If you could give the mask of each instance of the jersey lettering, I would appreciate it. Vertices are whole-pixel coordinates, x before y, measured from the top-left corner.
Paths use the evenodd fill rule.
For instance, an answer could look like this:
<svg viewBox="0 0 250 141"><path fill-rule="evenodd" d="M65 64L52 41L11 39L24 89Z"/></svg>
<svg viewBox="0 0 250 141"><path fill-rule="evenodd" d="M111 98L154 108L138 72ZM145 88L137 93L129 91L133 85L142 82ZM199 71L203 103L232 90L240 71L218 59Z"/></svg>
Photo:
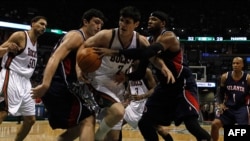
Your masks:
<svg viewBox="0 0 250 141"><path fill-rule="evenodd" d="M36 58L37 58L37 51L31 50L33 49L28 48L28 56L30 56Z"/></svg>
<svg viewBox="0 0 250 141"><path fill-rule="evenodd" d="M129 64L131 61L131 59L128 59L121 56L111 56L110 61L113 62L118 63Z"/></svg>
<svg viewBox="0 0 250 141"><path fill-rule="evenodd" d="M236 91L245 92L245 88L241 86L234 85L231 85L227 86L228 91L229 90L233 90Z"/></svg>
<svg viewBox="0 0 250 141"><path fill-rule="evenodd" d="M139 86L143 85L142 82L143 81L131 81L130 84L132 86Z"/></svg>
<svg viewBox="0 0 250 141"><path fill-rule="evenodd" d="M36 59L34 58L37 58L37 51L35 51L30 48L28 48L28 56L30 56L30 60L28 66L26 67L31 68L35 68L36 66Z"/></svg>

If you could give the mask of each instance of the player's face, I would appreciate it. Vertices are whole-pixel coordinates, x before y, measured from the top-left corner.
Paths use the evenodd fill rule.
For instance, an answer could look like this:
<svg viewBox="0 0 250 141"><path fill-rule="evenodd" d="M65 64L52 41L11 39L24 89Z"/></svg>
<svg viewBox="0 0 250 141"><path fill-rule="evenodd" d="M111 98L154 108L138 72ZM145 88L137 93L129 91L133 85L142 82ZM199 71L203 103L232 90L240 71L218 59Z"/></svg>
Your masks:
<svg viewBox="0 0 250 141"><path fill-rule="evenodd" d="M129 33L133 32L135 29L136 28L138 27L139 23L140 22L133 22L135 21L131 18L129 18L121 16L119 20L119 29L121 34L126 33L126 32Z"/></svg>
<svg viewBox="0 0 250 141"><path fill-rule="evenodd" d="M38 35L42 35L46 30L47 25L47 21L45 19L41 19L36 22L32 23L32 27Z"/></svg>
<svg viewBox="0 0 250 141"><path fill-rule="evenodd" d="M241 59L239 59L235 58L232 63L232 67L234 71L241 71L243 68L243 63Z"/></svg>
<svg viewBox="0 0 250 141"><path fill-rule="evenodd" d="M148 20L148 28L147 26L149 33L150 31L154 32L159 30L164 26L162 21L158 18L154 16L150 16Z"/></svg>
<svg viewBox="0 0 250 141"><path fill-rule="evenodd" d="M94 17L89 21L88 25L89 29L88 27L88 32L92 35L94 35L101 30L104 23L102 19L101 21L101 19L97 17Z"/></svg>

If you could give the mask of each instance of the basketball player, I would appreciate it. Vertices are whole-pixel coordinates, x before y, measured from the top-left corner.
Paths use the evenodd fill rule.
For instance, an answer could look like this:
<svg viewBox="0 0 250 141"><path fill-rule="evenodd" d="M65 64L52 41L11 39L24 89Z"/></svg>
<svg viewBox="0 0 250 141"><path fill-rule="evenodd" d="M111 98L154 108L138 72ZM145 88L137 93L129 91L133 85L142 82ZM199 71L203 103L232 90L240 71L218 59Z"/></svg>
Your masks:
<svg viewBox="0 0 250 141"><path fill-rule="evenodd" d="M37 38L45 32L47 24L47 19L43 16L35 16L31 21L31 29L27 31L17 31L10 35L10 36L0 47L0 54L2 58L2 62L1 65L2 69L0 73L0 92L1 90L0 99L0 123L4 122L3 121L9 114L13 116L23 116L23 123L19 129L15 138L15 141L23 141L24 139L30 131L36 119L35 116L35 101L31 98L30 91L32 86L30 79L35 69L37 62Z"/></svg>
<svg viewBox="0 0 250 141"><path fill-rule="evenodd" d="M195 136L198 141L205 140L210 141L210 136L200 125L198 121L199 111L199 105L197 97L197 87L191 71L186 65L184 61L182 49L181 49L179 40L178 40L173 32L166 30L167 20L167 14L161 11L155 11L150 14L148 21L148 30L151 35L151 38L149 38L151 45L154 49L161 48L157 52L160 50L163 51L157 56L162 59L163 59L165 64L171 71L175 79L175 83L167 83L166 79L160 70L156 68L156 76L159 83L151 97L149 97L147 102L145 110L141 119L138 124L140 130L145 140L157 140L158 138L155 133L154 130L155 125L164 125L168 126L173 120L178 127L183 121L187 129L191 134Z"/></svg>
<svg viewBox="0 0 250 141"><path fill-rule="evenodd" d="M108 133L106 140L111 141L119 139L119 135L122 125L122 121L124 116L125 110L123 105L121 101L125 92L125 87L123 83L118 83L117 79L121 78L130 66L133 60L132 59L128 59L121 55L122 56L103 56L101 65L98 70L93 73L88 73L88 80L90 81L93 93L94 93L97 104L102 108L107 108L106 112L96 132L95 136L95 140L102 141ZM91 47L110 48L116 50L129 50L135 48L139 48L142 46L147 46L150 44L144 36L138 34L135 30L139 25L141 16L139 11L136 7L128 6L120 10L119 24L118 28L103 30L99 32L94 36L90 37L85 43L85 47Z"/></svg>
<svg viewBox="0 0 250 141"><path fill-rule="evenodd" d="M156 84L156 82L152 73L151 69L147 68L146 73L144 78L140 80L134 81L129 80L128 83L128 88L127 92L128 92L127 96L129 101L129 104L126 106L124 118L124 124L128 123L129 125L135 129L137 128L139 119L140 119L144 108L145 103L147 99L152 93ZM129 70L130 70L131 73L134 70L132 69L136 69L135 63L137 63L138 62L134 62Z"/></svg>
<svg viewBox="0 0 250 141"><path fill-rule="evenodd" d="M198 141L204 140L209 141L211 137L200 125L198 121L199 111L199 105L197 97L197 86L190 69L185 63L179 41L174 33L166 30L167 16L163 11L155 11L150 14L148 21L148 30L151 35L151 45L145 49L132 49L128 51L124 50L114 51L116 50L95 50L102 55L111 55L118 54L137 59L140 58L140 62L137 70L131 74L127 74L127 79L132 80L140 78L144 75L149 62L148 57L156 69L156 77L159 82L155 89L153 94L149 97L146 103L144 112L138 124L140 130L145 140L154 141L158 141L157 129L158 125L168 126L174 121L177 126L183 122L190 133L195 136ZM167 134L159 134L165 139Z"/></svg>
<svg viewBox="0 0 250 141"><path fill-rule="evenodd" d="M135 81L129 80L128 83L128 97L128 102L126 101L124 102L129 104L127 105L125 105L125 113L123 123L123 125L128 124L135 129L137 129L138 125L138 121L139 121L142 115L147 98L150 97L153 92L156 85L156 81L155 80L151 69L149 68L147 68L145 76L143 79ZM132 65L129 71L131 72L134 70L136 70L138 65L139 61L135 61ZM168 136L169 138L166 139L166 141L174 141L169 133ZM160 126L157 128L159 131L160 134L162 132L160 131L164 128L161 126Z"/></svg>
<svg viewBox="0 0 250 141"><path fill-rule="evenodd" d="M101 30L104 23L104 16L102 12L96 9L91 9L83 13L82 20L82 26L77 30L71 30L60 39L54 48L54 49L44 71L43 79L41 84L34 88L32 88L32 97L37 98L41 97L44 104L47 110L49 123L52 129L65 129L67 130L60 135L59 134L58 141L66 141L73 140L79 137L80 141L94 141L95 125L95 114L93 110L88 108L87 104L81 97L84 93L83 86L79 85L78 81L83 81L82 73L78 66L76 62L76 55L77 51L83 44L88 38L94 35Z"/></svg>
<svg viewBox="0 0 250 141"><path fill-rule="evenodd" d="M249 125L249 115L248 117L249 112L250 94L249 95L250 81L250 77L248 73L243 71L244 64L243 62L243 58L239 57L234 57L232 63L232 68L233 70L222 74L220 82L220 88L217 99L218 98L220 113L220 115L215 117L216 118L212 121L211 128L211 136L213 141L217 141L219 138L219 129L222 127L226 125L232 125L236 124L241 125Z"/></svg>

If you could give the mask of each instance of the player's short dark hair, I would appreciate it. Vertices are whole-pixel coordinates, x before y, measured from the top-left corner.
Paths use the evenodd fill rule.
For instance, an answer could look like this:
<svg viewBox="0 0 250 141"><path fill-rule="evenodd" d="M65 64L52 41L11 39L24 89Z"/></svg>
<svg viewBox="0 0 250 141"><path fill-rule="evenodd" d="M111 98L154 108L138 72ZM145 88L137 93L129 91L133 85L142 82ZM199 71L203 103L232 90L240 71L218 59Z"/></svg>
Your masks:
<svg viewBox="0 0 250 141"><path fill-rule="evenodd" d="M90 21L93 17L97 17L104 21L106 21L106 19L103 13L103 12L100 11L100 10L92 8L93 9L90 9L83 13L82 20L85 19L88 21Z"/></svg>
<svg viewBox="0 0 250 141"><path fill-rule="evenodd" d="M47 21L47 18L44 16L36 16L31 19L31 23L30 24L32 24L34 22L36 22L40 20L41 19L43 19Z"/></svg>
<svg viewBox="0 0 250 141"><path fill-rule="evenodd" d="M120 16L131 18L135 21L134 22L140 21L141 19L141 14L139 10L135 7L131 6L129 6L122 8L120 11Z"/></svg>

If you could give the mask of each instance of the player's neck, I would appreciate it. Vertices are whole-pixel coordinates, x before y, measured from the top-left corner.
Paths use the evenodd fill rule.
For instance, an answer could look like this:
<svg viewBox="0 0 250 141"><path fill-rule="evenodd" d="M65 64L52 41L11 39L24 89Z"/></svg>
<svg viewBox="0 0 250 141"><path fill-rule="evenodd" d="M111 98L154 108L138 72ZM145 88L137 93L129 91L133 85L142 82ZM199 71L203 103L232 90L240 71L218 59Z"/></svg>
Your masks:
<svg viewBox="0 0 250 141"><path fill-rule="evenodd" d="M30 30L27 32L30 39L33 44L35 44L37 40L38 36L38 35L35 34L33 30Z"/></svg>
<svg viewBox="0 0 250 141"><path fill-rule="evenodd" d="M242 77L244 72L242 71L233 71L232 74L233 78L238 79L236 78L241 78Z"/></svg>

